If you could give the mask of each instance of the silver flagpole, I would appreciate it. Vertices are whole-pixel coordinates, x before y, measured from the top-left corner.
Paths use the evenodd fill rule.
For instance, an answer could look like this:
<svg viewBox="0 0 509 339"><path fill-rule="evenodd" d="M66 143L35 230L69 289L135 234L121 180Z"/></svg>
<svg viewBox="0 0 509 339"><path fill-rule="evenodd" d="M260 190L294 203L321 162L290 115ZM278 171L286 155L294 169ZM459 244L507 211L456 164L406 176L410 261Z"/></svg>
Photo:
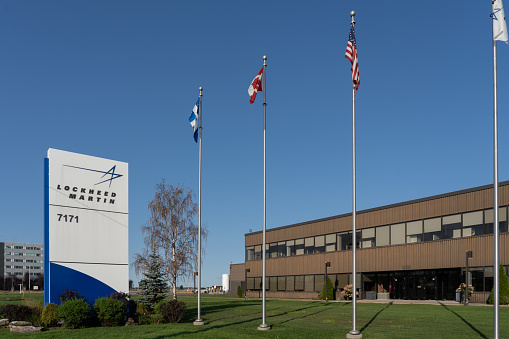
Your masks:
<svg viewBox="0 0 509 339"><path fill-rule="evenodd" d="M202 158L202 119L203 115L202 100L202 95L203 87L199 87L199 108L198 112L199 124L199 186L198 203L199 207L198 216L198 292L198 316L193 325L204 325L204 322L201 318L201 190L202 166L201 162Z"/></svg>
<svg viewBox="0 0 509 339"><path fill-rule="evenodd" d="M497 62L496 58L497 54L497 44L494 36L492 33L493 39L493 97L494 103L493 107L494 129L494 225L494 273L494 338L499 339L499 214L498 191L498 109L497 86Z"/></svg>
<svg viewBox="0 0 509 339"><path fill-rule="evenodd" d="M262 275L262 324L258 326L258 330L269 330L272 328L266 324L266 105L266 78L267 56L263 56L264 63L263 64L263 87L264 101L263 105L264 117L263 135L264 141L264 157L263 180L263 243L262 256L263 254L262 267L263 272Z"/></svg>
<svg viewBox="0 0 509 339"><path fill-rule="evenodd" d="M352 142L352 180L353 184L352 222L352 248L353 246L352 255L352 276L353 283L352 289L353 293L352 314L352 330L345 336L348 338L362 338L362 334L356 329L356 317L357 309L356 305L357 297L356 288L357 284L356 261L356 247L357 243L356 234L356 146L355 123L355 85L352 81ZM354 15L355 17L355 11L351 11L350 15L352 18L351 24L355 25Z"/></svg>

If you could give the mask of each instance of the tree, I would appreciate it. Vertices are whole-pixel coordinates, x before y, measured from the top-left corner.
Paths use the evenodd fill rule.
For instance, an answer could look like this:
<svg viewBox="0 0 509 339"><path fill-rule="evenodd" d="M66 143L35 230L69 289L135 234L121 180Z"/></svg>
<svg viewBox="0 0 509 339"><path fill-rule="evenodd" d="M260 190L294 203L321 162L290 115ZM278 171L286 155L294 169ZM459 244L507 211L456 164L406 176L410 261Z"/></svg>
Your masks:
<svg viewBox="0 0 509 339"><path fill-rule="evenodd" d="M499 267L499 304L501 305L505 305L509 304L509 280L507 275L506 274L502 264L500 264ZM487 301L488 304L494 304L494 287L493 287Z"/></svg>
<svg viewBox="0 0 509 339"><path fill-rule="evenodd" d="M177 287L177 277L191 277L197 265L197 257L198 227L194 222L198 209L192 190L179 184L176 186L168 185L163 178L161 183L157 184L154 198L148 205L150 216L149 221L141 227L144 236L145 248L141 254L136 254L133 265L137 274L145 269L148 255L148 249L157 248L162 258L162 269L169 279L173 294L173 299L177 299L176 291ZM202 225L201 232L202 244L206 239L207 233L206 228Z"/></svg>
<svg viewBox="0 0 509 339"><path fill-rule="evenodd" d="M139 284L141 290L139 294L141 297L140 301L146 305L151 310L160 301L164 299L166 294L167 282L162 271L161 262L161 257L157 253L155 247L149 257L146 270L143 274L146 277L140 281Z"/></svg>
<svg viewBox="0 0 509 339"><path fill-rule="evenodd" d="M333 300L334 298L334 287L328 275L326 275L327 283L327 294L326 293L325 288L326 290L326 285L325 281L322 289L322 293L319 297L320 300L329 300ZM327 296L327 299L326 298L326 294Z"/></svg>
<svg viewBox="0 0 509 339"><path fill-rule="evenodd" d="M237 288L237 294L238 298L242 298L243 295L241 285L238 285Z"/></svg>

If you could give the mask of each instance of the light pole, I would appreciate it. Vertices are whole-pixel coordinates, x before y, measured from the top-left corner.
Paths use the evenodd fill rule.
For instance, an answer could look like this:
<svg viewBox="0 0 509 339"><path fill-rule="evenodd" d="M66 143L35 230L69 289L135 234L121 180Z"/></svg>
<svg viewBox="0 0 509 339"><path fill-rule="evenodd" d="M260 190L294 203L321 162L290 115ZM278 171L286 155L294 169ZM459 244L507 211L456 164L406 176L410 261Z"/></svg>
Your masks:
<svg viewBox="0 0 509 339"><path fill-rule="evenodd" d="M466 269L465 282L466 280L465 287L465 306L469 305L468 304L469 285L468 282L469 282L468 275L468 260L471 259L472 259L472 251L468 251L467 249L466 254Z"/></svg>
<svg viewBox="0 0 509 339"><path fill-rule="evenodd" d="M328 281L327 272L327 268L330 267L330 262L325 262L325 299L327 303L328 301Z"/></svg>

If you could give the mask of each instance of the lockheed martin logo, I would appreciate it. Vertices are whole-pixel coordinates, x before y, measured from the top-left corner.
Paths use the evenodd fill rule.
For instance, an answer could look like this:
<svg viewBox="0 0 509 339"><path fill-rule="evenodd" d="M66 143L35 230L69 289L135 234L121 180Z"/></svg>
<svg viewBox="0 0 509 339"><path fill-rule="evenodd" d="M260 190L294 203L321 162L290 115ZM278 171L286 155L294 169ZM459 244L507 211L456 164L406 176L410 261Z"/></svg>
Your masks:
<svg viewBox="0 0 509 339"><path fill-rule="evenodd" d="M109 182L109 187L111 187L111 182L115 179L119 178L123 176L122 174L115 173L116 168L116 164L110 169L107 171L103 171L92 169L85 168L67 165L63 166L74 168L90 171L104 174L101 177L102 180L105 176L107 178L95 184L96 185L110 181Z"/></svg>

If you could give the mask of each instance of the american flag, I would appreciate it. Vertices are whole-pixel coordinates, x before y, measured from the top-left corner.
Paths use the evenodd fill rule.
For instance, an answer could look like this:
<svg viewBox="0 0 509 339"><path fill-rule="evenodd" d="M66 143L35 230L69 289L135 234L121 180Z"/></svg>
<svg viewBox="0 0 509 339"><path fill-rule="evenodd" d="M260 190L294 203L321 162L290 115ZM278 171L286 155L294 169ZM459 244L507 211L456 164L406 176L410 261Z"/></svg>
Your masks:
<svg viewBox="0 0 509 339"><path fill-rule="evenodd" d="M356 46L356 42L354 28L354 24L352 23L349 35L345 56L352 64L352 77L353 85L356 91L358 90L360 82L359 74L358 61Z"/></svg>

